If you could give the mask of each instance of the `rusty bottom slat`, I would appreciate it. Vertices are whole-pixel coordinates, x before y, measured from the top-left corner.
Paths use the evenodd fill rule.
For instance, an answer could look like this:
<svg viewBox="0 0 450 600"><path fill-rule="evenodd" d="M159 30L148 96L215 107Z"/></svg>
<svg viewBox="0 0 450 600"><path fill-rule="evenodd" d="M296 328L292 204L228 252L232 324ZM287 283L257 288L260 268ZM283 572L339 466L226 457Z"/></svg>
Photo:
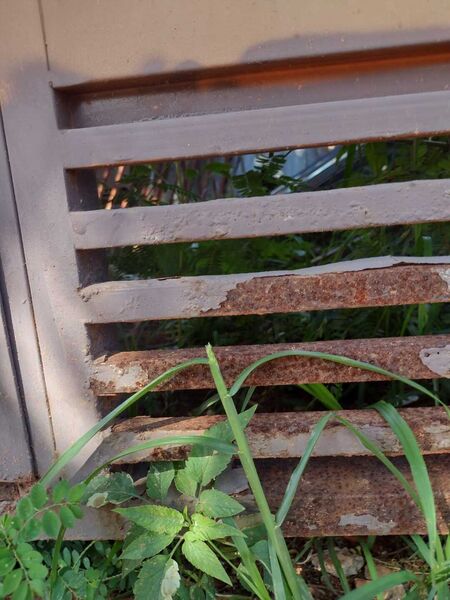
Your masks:
<svg viewBox="0 0 450 600"><path fill-rule="evenodd" d="M329 341L305 343L254 345L219 347L214 348L226 381L229 386L241 371L254 361L271 353L287 350L300 350L317 351L343 355L350 358L362 360L411 378L422 379L450 376L450 335ZM204 348L124 352L97 359L92 366L91 387L97 395L134 392L168 369L190 359L205 356ZM382 380L386 378L378 374L317 359L308 358L286 357L261 366L247 379L246 384L263 386L318 382L325 383ZM206 389L214 387L208 366L198 365L185 370L159 387L160 390L190 389ZM447 361L441 359L443 354L449 357Z"/></svg>
<svg viewBox="0 0 450 600"><path fill-rule="evenodd" d="M426 534L426 527L418 509L399 483L377 459L372 457L358 457L348 458L331 457L310 459L284 527L286 534L291 537L366 535ZM449 533L448 524L450 520L450 454L425 457L436 500L439 529L442 534ZM270 505L274 511L280 504L291 473L298 461L292 460L274 460L266 460L259 464L259 472ZM409 471L405 458L393 458L393 462L411 482Z"/></svg>
<svg viewBox="0 0 450 600"><path fill-rule="evenodd" d="M426 534L426 526L417 508L399 483L375 457L324 457L311 459L304 474L284 527L285 536L293 537L422 534ZM439 531L444 534L448 533L448 524L450 520L450 455L435 455L425 457L436 499ZM76 528L67 532L68 539L110 539L123 538L125 525L118 515L106 509L96 511L86 510L86 517ZM291 473L298 461L294 459L267 459L256 463L272 511L276 511L280 504ZM234 496L251 511L255 511L255 501L248 490ZM406 477L411 480L405 458L396 457L393 461Z"/></svg>

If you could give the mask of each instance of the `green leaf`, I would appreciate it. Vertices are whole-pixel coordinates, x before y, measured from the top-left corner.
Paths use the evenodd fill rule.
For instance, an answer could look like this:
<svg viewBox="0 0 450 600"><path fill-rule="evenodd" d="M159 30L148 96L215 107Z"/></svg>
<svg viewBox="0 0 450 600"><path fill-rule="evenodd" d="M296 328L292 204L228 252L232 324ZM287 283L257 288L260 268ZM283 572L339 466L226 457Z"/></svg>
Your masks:
<svg viewBox="0 0 450 600"><path fill-rule="evenodd" d="M192 524L190 530L196 537L198 539L203 541L210 540L220 539L233 536L234 537L238 536L245 537L243 533L238 529L229 525L214 520L208 517L198 513L191 516Z"/></svg>
<svg viewBox="0 0 450 600"><path fill-rule="evenodd" d="M182 546L182 551L185 557L194 567L219 580L231 586L231 581L217 557L204 541L196 540L192 540L186 539Z"/></svg>
<svg viewBox="0 0 450 600"><path fill-rule="evenodd" d="M81 501L83 497L87 487L85 483L78 483L70 489L67 495L67 498L69 502L77 503Z"/></svg>
<svg viewBox="0 0 450 600"><path fill-rule="evenodd" d="M31 600L31 593L27 581L22 581L19 586L14 593L11 600Z"/></svg>
<svg viewBox="0 0 450 600"><path fill-rule="evenodd" d="M200 495L197 510L208 516L217 518L233 516L245 510L241 504L226 494L214 489L204 490Z"/></svg>
<svg viewBox="0 0 450 600"><path fill-rule="evenodd" d="M84 514L82 508L76 504L72 504L68 506L70 507L69 508L73 514L76 519L82 519Z"/></svg>
<svg viewBox="0 0 450 600"><path fill-rule="evenodd" d="M60 510L59 515L62 525L67 529L69 529L73 527L75 523L75 518L72 512L67 506L63 506Z"/></svg>
<svg viewBox="0 0 450 600"><path fill-rule="evenodd" d="M175 470L172 462L165 462L164 461L151 463L147 475L146 486L147 494L150 498L161 501L165 500L170 486L175 476Z"/></svg>
<svg viewBox="0 0 450 600"><path fill-rule="evenodd" d="M13 570L13 569L16 564L16 560L15 558L12 554L11 556L0 559L0 577L4 577Z"/></svg>
<svg viewBox="0 0 450 600"><path fill-rule="evenodd" d="M48 510L44 515L42 519L42 525L45 532L50 538L57 538L61 524L61 523L59 518L54 511Z"/></svg>
<svg viewBox="0 0 450 600"><path fill-rule="evenodd" d="M150 558L157 554L167 547L174 539L175 535L162 533L153 534L146 531L131 542L123 551L121 558L133 560L142 560Z"/></svg>
<svg viewBox="0 0 450 600"><path fill-rule="evenodd" d="M153 600L161 600L161 588L164 578L167 564L169 560L167 556L162 555L158 555L146 561L143 565L133 589L135 597L135 600L147 600L150 598Z"/></svg>
<svg viewBox="0 0 450 600"><path fill-rule="evenodd" d="M24 528L21 533L21 539L25 541L28 540L30 541L35 539L41 533L42 529L42 522L36 518L32 518L27 524Z"/></svg>
<svg viewBox="0 0 450 600"><path fill-rule="evenodd" d="M66 498L70 488L69 482L66 480L60 480L54 487L52 491L52 496L53 502L57 504L62 502Z"/></svg>
<svg viewBox="0 0 450 600"><path fill-rule="evenodd" d="M48 573L48 568L43 565L38 563L34 563L33 565L32 563L28 569L29 578L39 580L44 580L46 577Z"/></svg>
<svg viewBox="0 0 450 600"><path fill-rule="evenodd" d="M83 500L87 506L98 508L108 503L116 504L120 504L136 496L136 492L133 480L129 474L122 472L117 472L107 476L101 475L93 478L87 485L83 496Z"/></svg>
<svg viewBox="0 0 450 600"><path fill-rule="evenodd" d="M108 502L115 504L120 504L136 496L136 492L133 479L129 474L122 472L117 472L112 474L108 479L107 487L106 487Z"/></svg>
<svg viewBox="0 0 450 600"><path fill-rule="evenodd" d="M187 471L185 467L177 470L175 477L175 485L178 491L183 494L189 496L194 497L196 493L197 489L197 483Z"/></svg>
<svg viewBox="0 0 450 600"><path fill-rule="evenodd" d="M217 451L213 451L203 446L199 445L192 448L190 455L185 464L186 475L188 475L203 487L207 485L221 473L224 471L232 459L231 455L221 453ZM227 442L232 442L235 437L227 420L224 420L214 425L207 430L207 435ZM245 428L253 416L256 410L256 405L239 414L239 420L242 428Z"/></svg>
<svg viewBox="0 0 450 600"><path fill-rule="evenodd" d="M43 556L37 551L32 550L26 553L22 554L24 555L19 555L21 560L21 561L26 568L30 567L31 565L38 564L42 563L43 559Z"/></svg>
<svg viewBox="0 0 450 600"><path fill-rule="evenodd" d="M32 488L29 494L29 497L35 509L41 509L46 504L48 500L48 496L44 486L40 483L36 483Z"/></svg>
<svg viewBox="0 0 450 600"><path fill-rule="evenodd" d="M166 565L165 569L164 578L161 585L160 591L162 600L170 600L177 591L179 589L181 580L180 578L178 565L176 561L170 558Z"/></svg>
<svg viewBox="0 0 450 600"><path fill-rule="evenodd" d="M35 510L32 503L30 498L27 495L18 501L16 508L16 513L21 519L25 521L29 518L34 514Z"/></svg>
<svg viewBox="0 0 450 600"><path fill-rule="evenodd" d="M135 507L114 509L114 512L116 512L128 520L145 529L157 533L163 533L175 535L183 527L184 521L183 515L178 511L168 507L156 505L144 505Z"/></svg>
<svg viewBox="0 0 450 600"><path fill-rule="evenodd" d="M4 579L3 584L3 595L7 596L13 593L17 589L23 578L23 573L22 569L16 569L8 574Z"/></svg>
<svg viewBox="0 0 450 600"><path fill-rule="evenodd" d="M32 580L30 583L30 587L31 589L37 596L42 598L45 597L46 591L46 587L45 582L40 579L35 579L37 580Z"/></svg>

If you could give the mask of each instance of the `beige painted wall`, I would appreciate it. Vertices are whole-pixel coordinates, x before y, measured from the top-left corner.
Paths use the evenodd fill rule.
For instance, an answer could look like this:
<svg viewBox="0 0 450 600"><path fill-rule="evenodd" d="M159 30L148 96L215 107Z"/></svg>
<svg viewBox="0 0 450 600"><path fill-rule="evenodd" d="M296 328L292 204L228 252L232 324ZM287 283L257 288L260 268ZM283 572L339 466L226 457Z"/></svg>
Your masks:
<svg viewBox="0 0 450 600"><path fill-rule="evenodd" d="M43 0L43 12L50 66L54 83L62 85L204 67L213 67L303 56L388 47L413 43L426 43L450 40L450 0L162 0Z"/></svg>

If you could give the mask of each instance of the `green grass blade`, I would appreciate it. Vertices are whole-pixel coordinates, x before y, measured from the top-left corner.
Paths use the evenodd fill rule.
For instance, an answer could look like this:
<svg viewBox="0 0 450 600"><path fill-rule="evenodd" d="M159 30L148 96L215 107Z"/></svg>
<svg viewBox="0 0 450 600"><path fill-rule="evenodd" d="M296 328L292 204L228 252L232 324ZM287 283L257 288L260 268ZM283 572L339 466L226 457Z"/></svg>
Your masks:
<svg viewBox="0 0 450 600"><path fill-rule="evenodd" d="M416 491L407 480L401 472L384 453L380 450L378 446L363 434L351 423L347 419L337 416L336 415L336 420L344 425L357 437L364 447L365 447L381 461L386 467L396 478L401 484L419 508L421 508L420 500Z"/></svg>
<svg viewBox="0 0 450 600"><path fill-rule="evenodd" d="M268 544L270 563L272 578L272 584L274 595L274 600L286 600L286 596L284 583L282 574L279 563L277 554L273 546L269 540Z"/></svg>
<svg viewBox="0 0 450 600"><path fill-rule="evenodd" d="M360 541L367 567L372 581L376 581L379 578L376 566L371 552L368 543L364 540ZM383 594L377 594L377 600L383 600Z"/></svg>
<svg viewBox="0 0 450 600"><path fill-rule="evenodd" d="M430 549L425 542L421 536L417 535L412 535L411 538L413 544L408 544L414 551L418 553L425 562L431 567L433 566L433 562L432 555Z"/></svg>
<svg viewBox="0 0 450 600"><path fill-rule="evenodd" d="M245 433L242 427L236 408L224 381L221 371L212 348L209 344L206 348L210 370L232 431L239 450L239 457L259 511L270 541L276 550L279 561L294 600L301 600L302 596L300 589L300 584L292 564L291 558L281 531L275 526L275 522L262 487Z"/></svg>
<svg viewBox="0 0 450 600"><path fill-rule="evenodd" d="M318 440L322 432L327 424L334 415L334 413L329 413L322 417L314 427L305 449L305 451L298 464L292 473L288 484L286 488L284 496L276 515L276 521L277 525L281 526L285 519L290 509L293 500L297 491L298 485Z"/></svg>
<svg viewBox="0 0 450 600"><path fill-rule="evenodd" d="M336 398L328 388L324 385L320 383L313 383L309 384L299 384L298 387L302 389L307 393L320 402L323 406L329 410L338 410L343 408Z"/></svg>
<svg viewBox="0 0 450 600"><path fill-rule="evenodd" d="M343 596L340 600L367 600L371 599L377 595L388 590L397 585L399 585L413 581L417 581L417 576L411 572L405 570L383 576L359 588L353 590Z"/></svg>
<svg viewBox="0 0 450 600"><path fill-rule="evenodd" d="M329 574L326 569L325 562L322 539L316 539L315 545L317 556L319 563L321 575L321 579L330 592L331 590L333 597L337 594L335 587L334 587Z"/></svg>
<svg viewBox="0 0 450 600"><path fill-rule="evenodd" d="M377 366L364 362L338 355L314 351L294 350L287 350L268 355L256 361L244 369L239 375L230 389L230 395L233 396L237 393L251 373L260 366L268 362L285 357L292 356L315 358L376 373L384 376L389 379L400 381L433 399L436 402L443 404L437 396L423 386L406 377L394 373ZM450 416L450 408L448 413Z"/></svg>
<svg viewBox="0 0 450 600"><path fill-rule="evenodd" d="M255 592L260 600L270 600L270 596L267 590L262 577L258 568L254 557L244 538L240 536L231 536L231 538L241 559L244 566L245 567L255 589ZM232 517L222 519L224 523L237 528L236 522Z"/></svg>
<svg viewBox="0 0 450 600"><path fill-rule="evenodd" d="M256 389L256 386L250 386L247 391L241 408L241 412L245 411Z"/></svg>
<svg viewBox="0 0 450 600"><path fill-rule="evenodd" d="M176 374L181 371L194 365L204 364L208 364L207 359L202 358L198 358L185 362L166 371L154 379L140 390L131 396L119 405L103 418L66 450L60 456L41 479L41 483L46 487L84 447L91 441L94 436L107 426L119 415L129 408L142 397L165 381L172 378Z"/></svg>
<svg viewBox="0 0 450 600"><path fill-rule="evenodd" d="M406 458L410 467L413 479L419 498L420 505L426 523L430 547L432 551L432 560L435 555L438 560L443 560L443 554L438 535L436 509L434 495L426 464L417 441L410 427L393 406L383 401L381 401L374 406L380 413L394 432L401 444Z"/></svg>
<svg viewBox="0 0 450 600"><path fill-rule="evenodd" d="M338 559L334 544L334 538L327 538L327 546L330 558L332 562L336 572L341 584L344 593L350 593L350 586L348 581L343 570L340 560Z"/></svg>
<svg viewBox="0 0 450 600"><path fill-rule="evenodd" d="M237 448L232 444L228 443L216 438L204 435L173 435L162 438L153 439L130 447L114 456L93 471L86 480L86 483L93 479L96 475L109 465L132 454L153 448L170 445L198 445L210 448L219 452L229 454L237 454Z"/></svg>

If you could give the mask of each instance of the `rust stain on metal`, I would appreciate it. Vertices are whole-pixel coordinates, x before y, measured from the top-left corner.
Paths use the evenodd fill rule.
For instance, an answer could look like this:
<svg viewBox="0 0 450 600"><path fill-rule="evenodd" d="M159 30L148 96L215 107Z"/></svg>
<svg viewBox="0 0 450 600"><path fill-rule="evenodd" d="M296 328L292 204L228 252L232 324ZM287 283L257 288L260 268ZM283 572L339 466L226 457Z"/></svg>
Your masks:
<svg viewBox="0 0 450 600"><path fill-rule="evenodd" d="M284 458L299 457L303 455L311 434L321 415L317 412L255 414L246 430L252 453L255 458ZM114 426L105 444L112 457L128 446L138 444L150 439L163 438L173 435L202 435L213 425L223 420L222 416L164 418L138 417L127 420ZM424 454L439 454L450 451L450 425L445 411L439 407L401 409L400 413L410 426ZM391 429L376 410L344 410L336 413L348 420L388 455L402 455L402 447ZM327 426L316 445L313 456L362 456L370 453L347 428L333 419ZM186 458L190 448L186 446L178 447L172 446L148 450L122 459L120 463L133 463L145 460L180 460ZM108 459L100 449L102 462Z"/></svg>
<svg viewBox="0 0 450 600"><path fill-rule="evenodd" d="M305 311L344 307L381 306L427 302L441 302L450 300L448 281L443 280L442 269L431 268L427 265L400 265L393 268L370 266L359 269L330 272L304 273L262 274L254 275L241 282L234 282L224 289L222 281L219 290L210 283L207 290L208 296L200 311L203 316L211 316L243 314L263 314L279 312L291 312L296 309ZM345 273L345 283L341 277Z"/></svg>
<svg viewBox="0 0 450 600"><path fill-rule="evenodd" d="M270 353L287 350L319 351L365 361L411 378L428 379L436 377L436 372L423 354L434 348L441 349L450 343L450 335L401 338L344 340L295 344L278 344L229 347L219 347L215 348L226 381L229 386L244 367ZM131 392L141 388L167 369L189 359L206 356L203 347L190 349L162 350L118 353L106 358L102 357L92 364L91 386L97 395ZM259 367L247 380L247 385L284 385L296 383L321 382L325 383L359 381L384 380L384 376L359 369L313 358L297 357L285 357ZM214 387L208 366L196 365L183 371L161 385L159 390L194 389L206 389Z"/></svg>
<svg viewBox="0 0 450 600"><path fill-rule="evenodd" d="M374 457L359 457L351 458L329 457L311 459L305 472L290 512L284 524L285 533L289 536L310 537L328 535L361 535L376 534L380 535L419 534L426 534L426 526L418 509L394 476ZM438 455L425 458L436 499L439 530L444 534L448 533L450 518L450 455ZM280 504L291 473L297 464L296 460L273 460L258 461L258 469L271 508L275 510ZM405 458L392 458L393 462L403 473L407 479L412 480Z"/></svg>

